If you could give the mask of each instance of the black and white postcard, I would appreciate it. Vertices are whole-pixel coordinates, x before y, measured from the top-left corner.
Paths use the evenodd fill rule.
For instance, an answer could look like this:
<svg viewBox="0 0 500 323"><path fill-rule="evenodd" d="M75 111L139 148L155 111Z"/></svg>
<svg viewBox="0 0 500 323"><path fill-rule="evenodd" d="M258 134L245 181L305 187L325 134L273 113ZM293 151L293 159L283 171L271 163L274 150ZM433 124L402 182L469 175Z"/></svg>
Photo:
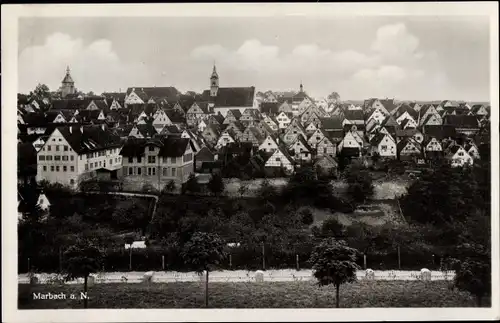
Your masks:
<svg viewBox="0 0 500 323"><path fill-rule="evenodd" d="M493 3L402 3L29 5L2 5L2 291L5 322L182 321L309 321L499 319L498 94L498 6Z"/></svg>

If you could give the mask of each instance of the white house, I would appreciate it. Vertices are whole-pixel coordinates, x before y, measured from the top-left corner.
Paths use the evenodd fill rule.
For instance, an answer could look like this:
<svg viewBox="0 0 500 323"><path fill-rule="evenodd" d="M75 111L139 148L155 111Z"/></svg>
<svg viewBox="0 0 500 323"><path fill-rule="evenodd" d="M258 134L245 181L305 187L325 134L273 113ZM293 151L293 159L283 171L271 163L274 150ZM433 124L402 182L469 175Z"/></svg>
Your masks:
<svg viewBox="0 0 500 323"><path fill-rule="evenodd" d="M290 173L294 171L294 166L293 161L289 155L280 148L278 148L269 159L265 162L265 167L281 167L286 171Z"/></svg>
<svg viewBox="0 0 500 323"><path fill-rule="evenodd" d="M225 146L230 143L232 143L236 141L233 137L229 132L230 131L224 131L219 138L215 147L218 149L219 149Z"/></svg>
<svg viewBox="0 0 500 323"><path fill-rule="evenodd" d="M289 148L290 151L293 151L293 156L296 160L307 161L305 162L311 161L312 157L312 151L306 140L302 136L298 136L295 141L295 142L290 145Z"/></svg>
<svg viewBox="0 0 500 323"><path fill-rule="evenodd" d="M462 146L458 145L454 145L448 152L446 156L445 156L450 162L452 167L462 167L468 164L469 165L473 165L473 157L468 154Z"/></svg>
<svg viewBox="0 0 500 323"><path fill-rule="evenodd" d="M159 109L154 113L154 118L152 123L154 127L158 130L159 129L158 133L159 132L166 126L168 126L173 125L173 124L168 116L163 109Z"/></svg>
<svg viewBox="0 0 500 323"><path fill-rule="evenodd" d="M79 181L85 176L92 176L94 171L101 168L111 171L116 171L121 168L121 157L119 154L122 144L119 137L107 132L98 126L68 126L56 128L51 134L43 146L37 153L37 181L46 180L52 183L60 183L64 185L76 186Z"/></svg>
<svg viewBox="0 0 500 323"><path fill-rule="evenodd" d="M338 151L341 152L343 148L359 148L359 149L363 147L362 142L361 145L357 136L355 132L348 131L345 135L341 142L339 143L338 147Z"/></svg>
<svg viewBox="0 0 500 323"><path fill-rule="evenodd" d="M259 147L259 150L262 150L268 153L272 153L276 151L278 148L278 144L276 140L271 136L268 135L266 138Z"/></svg>
<svg viewBox="0 0 500 323"><path fill-rule="evenodd" d="M382 133L378 133L372 138L370 142L371 148L371 154L377 153L380 157L391 158L397 158L397 146L395 141L390 135Z"/></svg>
<svg viewBox="0 0 500 323"><path fill-rule="evenodd" d="M279 124L279 129L285 129L289 126L291 122L291 118L285 112L281 112L277 117L276 119Z"/></svg>

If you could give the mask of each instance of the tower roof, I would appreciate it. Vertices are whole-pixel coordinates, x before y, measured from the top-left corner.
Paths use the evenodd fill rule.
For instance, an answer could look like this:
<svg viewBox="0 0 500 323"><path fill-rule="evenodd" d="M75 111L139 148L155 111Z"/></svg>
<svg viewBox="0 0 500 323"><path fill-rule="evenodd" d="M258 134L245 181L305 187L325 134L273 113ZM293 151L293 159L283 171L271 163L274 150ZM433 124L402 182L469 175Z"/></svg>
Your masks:
<svg viewBox="0 0 500 323"><path fill-rule="evenodd" d="M218 74L217 73L215 63L213 67L213 71L211 77L212 78L218 78Z"/></svg>
<svg viewBox="0 0 500 323"><path fill-rule="evenodd" d="M68 65L66 72L66 74L63 80L62 79L62 83L74 83L74 82L70 74L70 70Z"/></svg>

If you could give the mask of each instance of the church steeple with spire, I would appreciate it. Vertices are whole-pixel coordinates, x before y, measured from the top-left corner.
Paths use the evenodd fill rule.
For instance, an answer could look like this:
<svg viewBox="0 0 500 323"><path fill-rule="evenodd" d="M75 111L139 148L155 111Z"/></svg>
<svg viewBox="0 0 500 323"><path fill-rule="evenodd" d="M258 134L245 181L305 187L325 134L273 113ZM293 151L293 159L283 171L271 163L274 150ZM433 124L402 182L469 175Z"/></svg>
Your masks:
<svg viewBox="0 0 500 323"><path fill-rule="evenodd" d="M303 85L301 80L300 85L300 91L302 94L303 90Z"/></svg>
<svg viewBox="0 0 500 323"><path fill-rule="evenodd" d="M66 97L67 95L71 95L75 93L76 93L76 88L75 90L74 82L70 74L70 70L69 65L66 70L66 74L63 80L62 79L61 91L61 95L62 97Z"/></svg>
<svg viewBox="0 0 500 323"><path fill-rule="evenodd" d="M215 61L214 64L212 74L210 78L210 95L213 97L217 96L217 94L219 86L219 77L217 73L216 68Z"/></svg>

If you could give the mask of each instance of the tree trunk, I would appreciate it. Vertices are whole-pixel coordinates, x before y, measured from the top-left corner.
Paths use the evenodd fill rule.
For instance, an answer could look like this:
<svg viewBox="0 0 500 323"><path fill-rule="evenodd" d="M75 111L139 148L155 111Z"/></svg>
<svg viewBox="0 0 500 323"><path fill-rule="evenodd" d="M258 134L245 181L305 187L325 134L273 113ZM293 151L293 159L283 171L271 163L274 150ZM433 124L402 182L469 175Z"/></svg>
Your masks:
<svg viewBox="0 0 500 323"><path fill-rule="evenodd" d="M84 278L84 291L85 295L84 300L84 308L87 309L88 307L87 293L88 287L88 276L87 274Z"/></svg>
<svg viewBox="0 0 500 323"><path fill-rule="evenodd" d="M340 306L339 293L339 289L340 285L336 285L336 308L339 308Z"/></svg>
<svg viewBox="0 0 500 323"><path fill-rule="evenodd" d="M209 278L209 274L208 270L206 270L206 274L205 289L205 307L208 308L208 288Z"/></svg>

